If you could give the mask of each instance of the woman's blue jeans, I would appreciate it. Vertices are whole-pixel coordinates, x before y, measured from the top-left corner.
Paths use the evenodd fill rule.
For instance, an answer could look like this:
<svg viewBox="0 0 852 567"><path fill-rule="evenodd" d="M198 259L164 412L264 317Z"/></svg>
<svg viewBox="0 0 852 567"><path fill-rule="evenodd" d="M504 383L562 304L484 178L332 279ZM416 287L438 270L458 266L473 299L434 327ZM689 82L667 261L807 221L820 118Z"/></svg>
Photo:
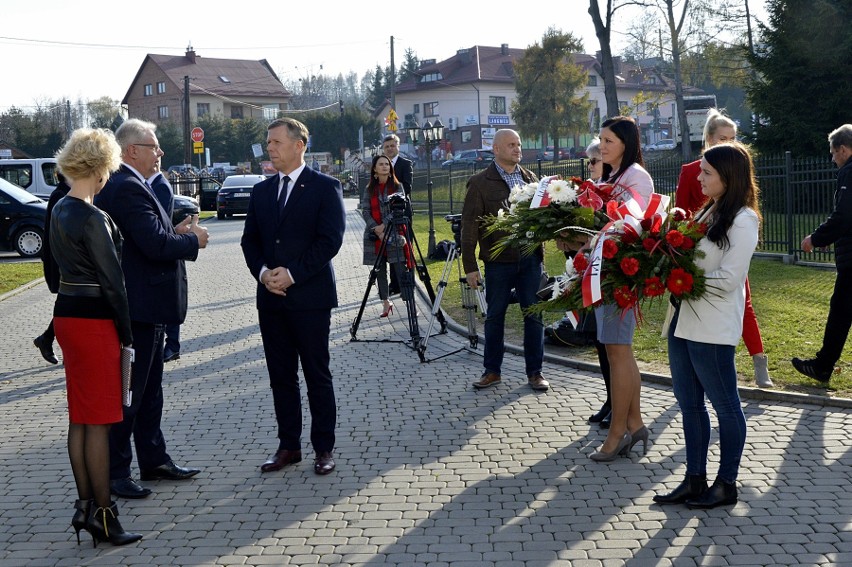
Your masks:
<svg viewBox="0 0 852 567"><path fill-rule="evenodd" d="M688 475L706 475L707 456L710 440L710 419L705 403L705 394L712 404L719 423L720 447L720 460L718 477L731 484L736 481L746 437L746 423L739 398L733 346L704 343L674 337L678 317L677 313L671 323L668 335L668 350L674 393L682 412Z"/></svg>

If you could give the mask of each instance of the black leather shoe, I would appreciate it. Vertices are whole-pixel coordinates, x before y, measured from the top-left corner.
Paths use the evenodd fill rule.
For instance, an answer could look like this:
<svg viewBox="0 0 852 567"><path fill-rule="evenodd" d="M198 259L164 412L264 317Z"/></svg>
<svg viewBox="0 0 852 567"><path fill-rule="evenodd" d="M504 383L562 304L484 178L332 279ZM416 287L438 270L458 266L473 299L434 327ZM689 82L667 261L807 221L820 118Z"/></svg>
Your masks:
<svg viewBox="0 0 852 567"><path fill-rule="evenodd" d="M327 475L335 469L335 463L331 452L325 451L317 454L314 465L315 473L319 475Z"/></svg>
<svg viewBox="0 0 852 567"><path fill-rule="evenodd" d="M292 450L280 449L265 462L261 466L261 472L272 472L277 471L288 465L300 462L302 459L301 451L297 450Z"/></svg>
<svg viewBox="0 0 852 567"><path fill-rule="evenodd" d="M611 425L611 421L612 415L611 410L599 423L599 427L602 429L609 429Z"/></svg>
<svg viewBox="0 0 852 567"><path fill-rule="evenodd" d="M110 480L110 490L113 495L123 498L132 499L140 499L145 498L150 495L152 491L149 489L141 486L130 477L122 479Z"/></svg>
<svg viewBox="0 0 852 567"><path fill-rule="evenodd" d="M185 468L177 466L173 461L169 461L153 469L140 471L141 480L147 481L154 480L182 480L190 478L199 473L200 469Z"/></svg>
<svg viewBox="0 0 852 567"><path fill-rule="evenodd" d="M719 506L735 504L738 500L737 488L735 483L729 483L717 478L711 487L705 491L698 497L686 500L685 504L691 509L711 509Z"/></svg>
<svg viewBox="0 0 852 567"><path fill-rule="evenodd" d="M609 403L605 403L600 409L599 411L588 418L588 423L599 423L611 414L611 406Z"/></svg>
<svg viewBox="0 0 852 567"><path fill-rule="evenodd" d="M164 353L163 359L164 363L178 360L180 357L180 352L176 351L166 350Z"/></svg>
<svg viewBox="0 0 852 567"><path fill-rule="evenodd" d="M677 504L685 502L687 500L697 498L707 490L708 486L706 480L706 475L686 475L683 481L671 492L667 494L658 494L653 497L653 501L660 504Z"/></svg>
<svg viewBox="0 0 852 567"><path fill-rule="evenodd" d="M52 343L48 343L42 335L40 335L33 340L33 344L38 348L43 358L48 362L52 364L58 364L58 360L56 357L52 347Z"/></svg>

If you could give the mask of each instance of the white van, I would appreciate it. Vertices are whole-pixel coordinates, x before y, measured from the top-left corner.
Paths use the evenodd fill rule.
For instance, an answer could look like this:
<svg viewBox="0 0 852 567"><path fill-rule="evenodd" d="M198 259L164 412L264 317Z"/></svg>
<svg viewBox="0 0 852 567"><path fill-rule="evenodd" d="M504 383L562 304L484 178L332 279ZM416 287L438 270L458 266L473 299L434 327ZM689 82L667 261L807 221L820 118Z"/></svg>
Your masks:
<svg viewBox="0 0 852 567"><path fill-rule="evenodd" d="M58 183L56 158L39 158L37 159L0 159L0 177L23 188L38 197L47 200Z"/></svg>

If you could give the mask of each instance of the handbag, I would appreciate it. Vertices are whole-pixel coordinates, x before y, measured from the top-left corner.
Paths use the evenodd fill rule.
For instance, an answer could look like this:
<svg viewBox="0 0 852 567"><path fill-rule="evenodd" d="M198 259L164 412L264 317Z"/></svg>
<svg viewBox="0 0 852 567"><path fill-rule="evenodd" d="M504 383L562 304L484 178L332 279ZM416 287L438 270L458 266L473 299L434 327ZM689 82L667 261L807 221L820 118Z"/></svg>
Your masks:
<svg viewBox="0 0 852 567"><path fill-rule="evenodd" d="M551 300L553 292L553 287L556 281L556 278L548 275L547 271L542 271L541 280L540 278L539 288L535 295L541 300L544 301Z"/></svg>

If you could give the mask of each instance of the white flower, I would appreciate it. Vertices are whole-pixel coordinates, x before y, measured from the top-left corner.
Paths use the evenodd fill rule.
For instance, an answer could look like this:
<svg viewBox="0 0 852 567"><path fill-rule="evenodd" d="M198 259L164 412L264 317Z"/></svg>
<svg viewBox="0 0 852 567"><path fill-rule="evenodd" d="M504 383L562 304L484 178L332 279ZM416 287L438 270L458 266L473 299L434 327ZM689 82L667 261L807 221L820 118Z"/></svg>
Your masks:
<svg viewBox="0 0 852 567"><path fill-rule="evenodd" d="M501 208L501 209L498 210L497 214L497 218L501 220L504 219L506 212L505 210Z"/></svg>
<svg viewBox="0 0 852 567"><path fill-rule="evenodd" d="M510 191L509 200L510 203L522 203L531 200L535 193L536 186L534 185L527 184L523 186L517 185ZM532 186L532 192L530 192L530 187Z"/></svg>
<svg viewBox="0 0 852 567"><path fill-rule="evenodd" d="M527 231L526 233L526 237L530 239L532 239L535 235L536 234L532 231Z"/></svg>
<svg viewBox="0 0 852 567"><path fill-rule="evenodd" d="M512 203L510 206L509 211L509 215L514 215L517 209L517 203Z"/></svg>
<svg viewBox="0 0 852 567"><path fill-rule="evenodd" d="M573 263L573 259L567 259L565 266L565 276L570 277L576 276L577 272Z"/></svg>
<svg viewBox="0 0 852 567"><path fill-rule="evenodd" d="M577 191L569 181L563 180L554 180L548 185L547 190L552 202L559 204L573 203L577 201Z"/></svg>

